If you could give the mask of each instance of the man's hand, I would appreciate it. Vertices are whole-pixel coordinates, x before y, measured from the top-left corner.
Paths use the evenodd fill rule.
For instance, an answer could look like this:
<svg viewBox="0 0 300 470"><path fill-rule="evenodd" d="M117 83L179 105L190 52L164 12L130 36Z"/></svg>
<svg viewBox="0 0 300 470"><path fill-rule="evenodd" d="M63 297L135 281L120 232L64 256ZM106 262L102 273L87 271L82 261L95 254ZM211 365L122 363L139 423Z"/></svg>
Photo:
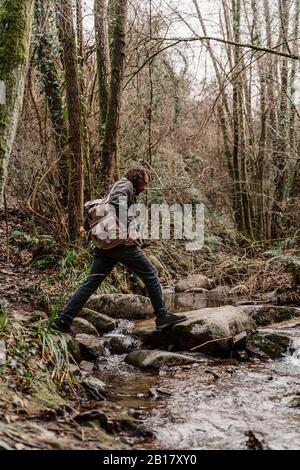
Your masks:
<svg viewBox="0 0 300 470"><path fill-rule="evenodd" d="M134 239L129 236L126 241L125 245L130 246L134 244L135 240L136 239Z"/></svg>
<svg viewBox="0 0 300 470"><path fill-rule="evenodd" d="M87 235L85 230L84 227L81 226L79 230L80 236L81 238L85 238L86 240Z"/></svg>

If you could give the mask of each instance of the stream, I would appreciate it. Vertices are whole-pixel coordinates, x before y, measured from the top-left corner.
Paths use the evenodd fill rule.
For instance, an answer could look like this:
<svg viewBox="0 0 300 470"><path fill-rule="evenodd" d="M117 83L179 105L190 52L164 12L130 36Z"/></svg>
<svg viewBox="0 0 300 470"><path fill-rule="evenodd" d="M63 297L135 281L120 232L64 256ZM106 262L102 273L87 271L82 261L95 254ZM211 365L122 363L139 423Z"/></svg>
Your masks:
<svg viewBox="0 0 300 470"><path fill-rule="evenodd" d="M128 409L130 414L142 420L155 437L144 441L136 439L132 443L136 449L243 449L251 448L262 449L300 449L300 318L265 328L260 328L259 331L284 333L290 336L295 352L287 354L279 360L270 360L262 361L256 358L243 362L232 359L215 359L203 356L202 362L187 366L168 368L162 368L158 371L148 372L142 371L124 363L124 355L107 355L99 364L99 371L95 374L108 384L108 399L119 404ZM172 295L168 300L173 312L208 306L220 305L220 301L205 300L202 294L193 294L182 296ZM119 334L125 332L121 328L114 333Z"/></svg>

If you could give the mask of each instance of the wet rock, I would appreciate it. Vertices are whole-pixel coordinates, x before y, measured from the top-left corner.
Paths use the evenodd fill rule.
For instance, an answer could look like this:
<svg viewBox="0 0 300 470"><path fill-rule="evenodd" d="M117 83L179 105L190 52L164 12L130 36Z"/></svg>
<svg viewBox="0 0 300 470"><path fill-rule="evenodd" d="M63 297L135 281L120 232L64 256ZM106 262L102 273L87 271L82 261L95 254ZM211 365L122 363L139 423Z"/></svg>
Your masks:
<svg viewBox="0 0 300 470"><path fill-rule="evenodd" d="M106 337L107 339L106 345L107 345L112 354L116 354L118 355L128 353L140 347L141 343L139 339L127 335L123 335L117 334L119 335L111 335L111 337Z"/></svg>
<svg viewBox="0 0 300 470"><path fill-rule="evenodd" d="M178 281L175 285L175 291L178 292L183 292L191 289L200 288L209 289L212 283L212 281L207 277L203 275L199 274L190 274L185 278Z"/></svg>
<svg viewBox="0 0 300 470"><path fill-rule="evenodd" d="M268 448L265 443L263 439L258 439L257 435L252 431L250 430L246 432L245 431L245 436L249 437L248 438L246 444L247 449L252 450L267 450Z"/></svg>
<svg viewBox="0 0 300 470"><path fill-rule="evenodd" d="M79 317L84 319L88 321L96 328L99 333L105 333L110 331L114 329L116 325L116 321L107 315L98 312L89 308L83 308L79 315Z"/></svg>
<svg viewBox="0 0 300 470"><path fill-rule="evenodd" d="M158 399L170 397L172 396L172 393L168 391L152 387L152 388L149 389L148 396L153 399Z"/></svg>
<svg viewBox="0 0 300 470"><path fill-rule="evenodd" d="M84 374L93 372L94 368L94 363L89 361L82 361L80 364L80 369Z"/></svg>
<svg viewBox="0 0 300 470"><path fill-rule="evenodd" d="M121 294L118 293L114 294L104 294L92 296L86 305L90 308L115 318L121 318L131 320L143 319L153 315L153 309L149 298L140 295L126 294Z"/></svg>
<svg viewBox="0 0 300 470"><path fill-rule="evenodd" d="M300 394L298 395L296 395L290 398L288 402L288 407L296 408L300 408Z"/></svg>
<svg viewBox="0 0 300 470"><path fill-rule="evenodd" d="M280 322L296 317L300 316L300 307L284 306L280 306L260 304L261 305L254 305L244 306L243 309L256 323L259 326L265 326L274 323Z"/></svg>
<svg viewBox="0 0 300 470"><path fill-rule="evenodd" d="M81 351L80 347L78 343L72 336L68 335L66 335L67 344L69 353L70 353L71 357L77 364L80 363L81 359Z"/></svg>
<svg viewBox="0 0 300 470"><path fill-rule="evenodd" d="M264 358L270 358L274 359L282 356L288 349L290 345L291 341L289 337L285 335L281 334L269 333L265 334L261 333L256 334L248 337L246 343L246 350L251 353L259 357Z"/></svg>
<svg viewBox="0 0 300 470"><path fill-rule="evenodd" d="M137 323L134 334L142 339L143 343L151 346L168 348L171 343L176 350L186 350L203 345L203 346L196 350L200 352L207 351L218 353L225 352L231 350L233 337L244 331L247 332L256 330L255 322L241 308L229 305L225 306L212 308L205 308L193 311L183 312L187 317L187 320L183 322L168 328L162 332L156 332L154 320L147 320Z"/></svg>
<svg viewBox="0 0 300 470"><path fill-rule="evenodd" d="M85 359L92 360L97 359L103 352L103 340L94 336L89 335L82 333L77 335L76 334L76 339L79 345L82 355Z"/></svg>
<svg viewBox="0 0 300 470"><path fill-rule="evenodd" d="M137 436L145 438L153 438L153 433L144 426L139 419L137 419L129 415L125 409L111 402L105 401L101 401L96 409L90 410L76 415L72 418L81 425L90 421L96 421L104 430L110 434L116 433L118 435L126 433L127 437L131 435L136 438Z"/></svg>
<svg viewBox="0 0 300 470"><path fill-rule="evenodd" d="M187 364L191 364L198 361L197 359L186 355L174 353L167 352L158 350L140 350L138 351L134 351L128 354L125 358L125 362L133 366L138 367L142 369L158 369L163 366L178 366Z"/></svg>
<svg viewBox="0 0 300 470"><path fill-rule="evenodd" d="M73 376L79 379L81 379L82 375L80 368L76 365L75 364L71 364L70 367L70 371Z"/></svg>
<svg viewBox="0 0 300 470"><path fill-rule="evenodd" d="M6 343L4 341L0 340L0 365L1 365L5 364L7 358Z"/></svg>
<svg viewBox="0 0 300 470"><path fill-rule="evenodd" d="M81 425L85 424L92 421L97 421L103 429L104 429L108 432L112 433L114 428L114 424L113 421L109 420L106 415L102 411L95 409L91 410L76 414L73 418L74 421Z"/></svg>
<svg viewBox="0 0 300 470"><path fill-rule="evenodd" d="M74 319L73 325L73 329L76 334L84 333L90 335L95 336L99 336L98 333L97 329L87 320L83 318L78 317Z"/></svg>
<svg viewBox="0 0 300 470"><path fill-rule="evenodd" d="M106 392L106 384L96 377L92 376L87 376L82 380L81 384L85 389L86 391L92 398L97 399L104 399Z"/></svg>

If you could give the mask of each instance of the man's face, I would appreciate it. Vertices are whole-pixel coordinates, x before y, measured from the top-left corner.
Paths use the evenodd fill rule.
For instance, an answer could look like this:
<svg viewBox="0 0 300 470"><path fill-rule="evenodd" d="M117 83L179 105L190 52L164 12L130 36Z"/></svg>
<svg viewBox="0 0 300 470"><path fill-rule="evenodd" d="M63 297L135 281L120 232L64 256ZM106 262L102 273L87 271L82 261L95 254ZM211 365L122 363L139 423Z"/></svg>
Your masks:
<svg viewBox="0 0 300 470"><path fill-rule="evenodd" d="M147 187L150 179L148 174L145 174L144 176L144 180L139 183L138 193L139 191L139 193L145 190Z"/></svg>

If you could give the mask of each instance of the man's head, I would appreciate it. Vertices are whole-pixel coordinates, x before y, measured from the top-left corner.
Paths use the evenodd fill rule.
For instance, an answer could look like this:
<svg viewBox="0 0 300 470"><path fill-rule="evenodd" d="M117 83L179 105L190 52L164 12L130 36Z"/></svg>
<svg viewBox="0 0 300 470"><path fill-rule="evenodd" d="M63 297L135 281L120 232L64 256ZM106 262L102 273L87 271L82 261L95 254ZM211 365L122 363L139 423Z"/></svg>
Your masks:
<svg viewBox="0 0 300 470"><path fill-rule="evenodd" d="M126 172L125 176L127 179L131 181L136 191L137 195L146 189L149 182L151 178L151 174L150 170L142 166L134 166L130 168Z"/></svg>

